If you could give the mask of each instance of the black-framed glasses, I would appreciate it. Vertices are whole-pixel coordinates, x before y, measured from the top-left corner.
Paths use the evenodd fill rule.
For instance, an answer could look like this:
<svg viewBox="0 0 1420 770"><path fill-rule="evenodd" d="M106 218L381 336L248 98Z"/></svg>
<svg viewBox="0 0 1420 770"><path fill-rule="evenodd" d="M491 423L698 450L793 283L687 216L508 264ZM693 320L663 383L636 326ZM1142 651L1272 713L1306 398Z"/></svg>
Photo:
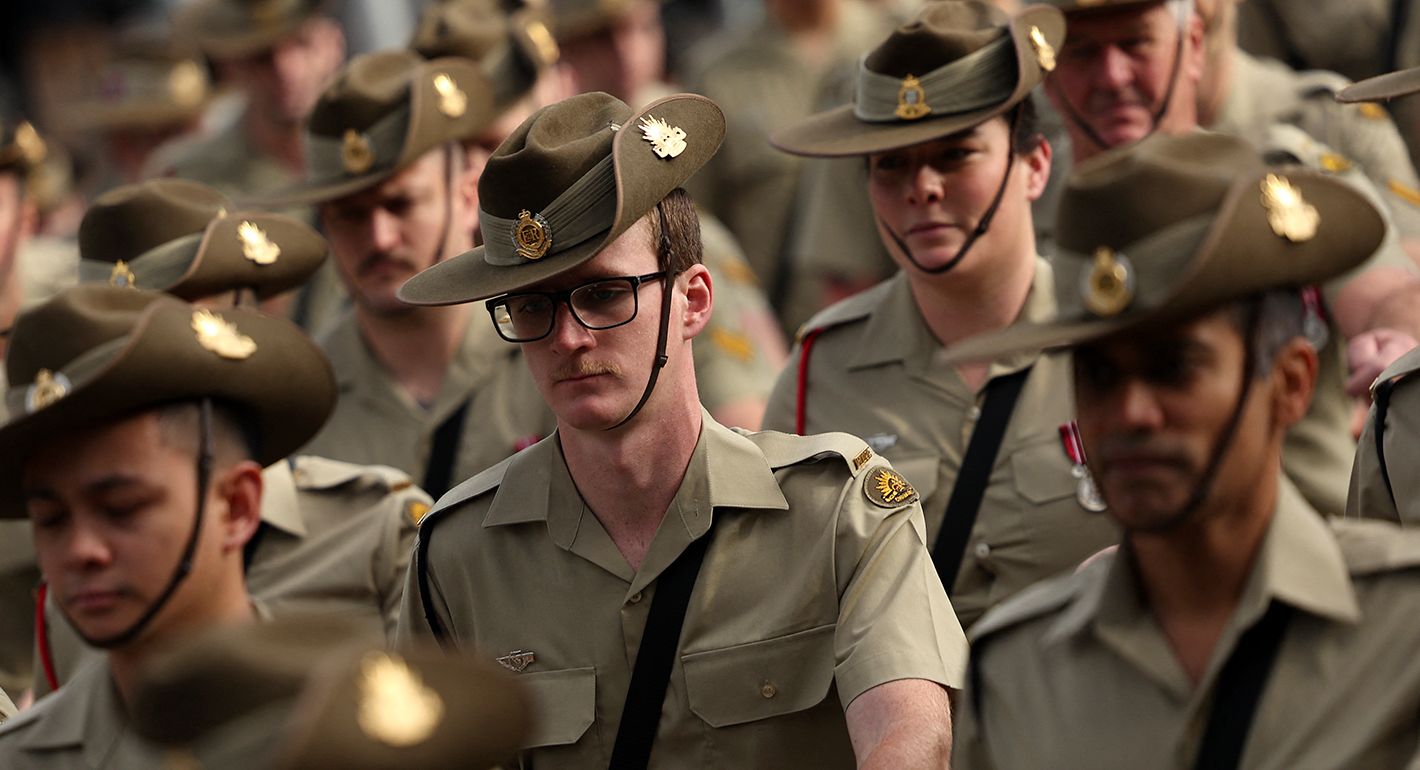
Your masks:
<svg viewBox="0 0 1420 770"><path fill-rule="evenodd" d="M633 321L639 309L639 288L646 283L664 277L667 271L658 271L638 276L622 276L597 279L563 291L514 293L488 300L486 304L499 334L506 341L517 343L532 342L548 336L553 330L559 304L567 304L572 317L585 328L592 330L607 330Z"/></svg>

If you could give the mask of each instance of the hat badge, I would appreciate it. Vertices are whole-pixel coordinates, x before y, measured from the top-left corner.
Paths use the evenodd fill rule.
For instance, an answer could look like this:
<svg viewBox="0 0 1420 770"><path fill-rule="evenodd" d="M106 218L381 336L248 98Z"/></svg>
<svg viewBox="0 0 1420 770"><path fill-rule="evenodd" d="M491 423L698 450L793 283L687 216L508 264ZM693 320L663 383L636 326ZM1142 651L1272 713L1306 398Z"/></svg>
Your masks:
<svg viewBox="0 0 1420 770"><path fill-rule="evenodd" d="M16 127L13 138L13 143L26 163L33 165L37 164L44 160L47 154L47 146L31 123L27 121L21 121Z"/></svg>
<svg viewBox="0 0 1420 770"><path fill-rule="evenodd" d="M361 665L360 698L357 720L360 728L369 738L394 747L414 746L427 740L443 719L445 705L438 693L426 686L401 658L391 653L377 652L367 656Z"/></svg>
<svg viewBox="0 0 1420 770"><path fill-rule="evenodd" d="M112 267L107 283L111 286L127 288L136 288L136 278L133 272L124 260L117 260Z"/></svg>
<svg viewBox="0 0 1420 770"><path fill-rule="evenodd" d="M467 96L457 85L453 78L448 73L440 72L433 77L433 86L439 97L438 106L439 111L447 117L453 119L463 116L467 108Z"/></svg>
<svg viewBox="0 0 1420 770"><path fill-rule="evenodd" d="M532 260L539 259L546 255L552 244L552 235L546 219L540 214L532 214L524 208L520 213L513 232L513 237L516 253L525 259Z"/></svg>
<svg viewBox="0 0 1420 770"><path fill-rule="evenodd" d="M185 60L176 65L169 74L167 82L169 94L174 104L180 107L192 107L201 102L206 89L204 76L195 61Z"/></svg>
<svg viewBox="0 0 1420 770"><path fill-rule="evenodd" d="M270 265L277 261L281 253L281 249L277 244L270 240L265 231L250 220L239 223L237 234L242 246L243 255L250 261L259 265Z"/></svg>
<svg viewBox="0 0 1420 770"><path fill-rule="evenodd" d="M687 133L678 126L670 126L667 121L647 115L643 117L639 125L643 135L643 139L650 143L655 154L662 159L672 159L678 157L686 148Z"/></svg>
<svg viewBox="0 0 1420 770"><path fill-rule="evenodd" d="M1299 189L1283 176L1268 174L1261 183L1261 202L1266 211L1268 224L1276 235L1292 242L1304 242L1315 236L1320 222L1320 215L1316 208L1305 201Z"/></svg>
<svg viewBox="0 0 1420 770"><path fill-rule="evenodd" d="M1038 65L1041 70L1048 73L1054 70L1056 66L1056 52L1052 45L1047 41L1044 35L1037 26L1031 26L1029 32L1029 42L1035 54Z"/></svg>
<svg viewBox="0 0 1420 770"><path fill-rule="evenodd" d="M36 375L34 383L26 389L24 405L27 413L31 413L49 406L66 396L72 388L72 383L62 374L41 368Z"/></svg>
<svg viewBox="0 0 1420 770"><path fill-rule="evenodd" d="M932 108L927 104L925 91L919 80L914 76L910 74L903 79L898 94L898 103L894 113L900 118L906 120L916 120L929 114Z"/></svg>
<svg viewBox="0 0 1420 770"><path fill-rule="evenodd" d="M1094 253L1092 270L1086 274L1082 293L1085 306L1090 312L1099 317L1113 317L1128 307L1134 296L1134 277L1132 265L1126 257L1107 246L1099 246Z"/></svg>
<svg viewBox="0 0 1420 770"><path fill-rule="evenodd" d="M353 128L346 130L342 142L342 161L344 169L350 174L362 174L370 169L374 161L374 155L368 140Z"/></svg>
<svg viewBox="0 0 1420 770"><path fill-rule="evenodd" d="M249 336L241 334L233 323L227 321L217 314L204 309L199 309L192 314L191 327L196 334L197 341L201 347L225 359L232 360L243 360L248 358L257 350L257 345Z"/></svg>

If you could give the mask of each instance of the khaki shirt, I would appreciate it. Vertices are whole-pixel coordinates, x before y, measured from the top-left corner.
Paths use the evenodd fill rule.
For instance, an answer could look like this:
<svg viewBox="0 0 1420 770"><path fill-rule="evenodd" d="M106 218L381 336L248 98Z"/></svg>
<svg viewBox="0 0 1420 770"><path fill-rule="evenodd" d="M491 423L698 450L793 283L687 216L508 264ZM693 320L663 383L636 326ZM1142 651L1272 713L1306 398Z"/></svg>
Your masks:
<svg viewBox="0 0 1420 770"><path fill-rule="evenodd" d="M936 541L960 466L985 398L985 385L974 392L965 385L954 366L936 361L943 349L924 322L902 273L875 288L832 307L806 326L804 330L824 329L811 348L807 386L805 432L845 431L863 438L905 475L922 496L929 550ZM990 368L991 379L1032 366L1003 438L951 595L962 626L969 628L989 608L1036 581L1071 568L1095 552L1118 541L1117 529L1108 517L1080 507L1072 463L1059 434L1059 426L1074 419L1072 372L1069 354L1023 354L995 360ZM796 349L777 383L766 420L766 429L794 431L802 347ZM1037 258L1035 278L1021 317L1027 321L1045 321L1056 313L1051 265Z"/></svg>
<svg viewBox="0 0 1420 770"><path fill-rule="evenodd" d="M920 507L913 501L892 509L869 502L864 488L887 466L860 441L841 434L804 438L769 432L748 435L723 428L707 416L683 481L638 571L633 571L576 491L555 438L544 441L452 491L421 527L431 604L455 644L495 658L519 650L533 657L517 678L534 694L538 724L523 761L538 768L606 767L658 577L691 542L716 526L689 606L651 761L651 767L854 767L843 710L858 694L890 680L918 678L959 687L966 643L926 554ZM417 569L411 569L401 622L400 640L430 633L422 604Z"/></svg>
<svg viewBox="0 0 1420 770"><path fill-rule="evenodd" d="M93 662L83 668L62 690L0 726L0 766L10 770L93 770L97 768L164 768L165 749L142 739L130 726L127 713L113 684L107 657L97 656Z"/></svg>
<svg viewBox="0 0 1420 770"><path fill-rule="evenodd" d="M346 316L321 343L334 368L339 390L338 402L332 417L303 451L363 465L386 465L402 470L419 484L424 481L436 430L468 401L468 407L449 482L453 486L553 432L556 420L543 401L522 359L520 347L501 340L481 307L476 307L434 404L427 409L414 402L377 359L360 336L353 314Z"/></svg>
<svg viewBox="0 0 1420 770"><path fill-rule="evenodd" d="M36 564L30 522L26 519L0 521L0 689L18 694L29 688L33 681L33 653L35 602L35 592L41 578Z"/></svg>
<svg viewBox="0 0 1420 770"><path fill-rule="evenodd" d="M10 697L2 690L0 690L0 724L2 724L11 717L18 713L18 710Z"/></svg>
<svg viewBox="0 0 1420 770"><path fill-rule="evenodd" d="M1412 526L1420 524L1420 476L1416 467L1416 443L1420 438L1420 390L1413 381L1412 375L1420 369L1420 348L1401 357L1378 377L1377 384L1395 380L1389 398L1384 426L1378 427L1377 410L1373 403L1357 446L1346 510L1346 516L1384 519ZM1377 448L1376 434L1379 429L1384 443L1385 472L1381 466L1381 456Z"/></svg>
<svg viewBox="0 0 1420 770"><path fill-rule="evenodd" d="M1324 521L1284 480L1272 520L1235 611L1219 639L1201 683L1193 687L1154 618L1126 546L1119 557L1105 557L1079 573L1037 586L993 611L974 629L971 689L959 701L954 768L992 768L1191 768L1205 727L1218 674L1243 632L1259 620L1273 599L1295 608L1256 713L1239 768L1399 768L1415 754L1420 730L1420 668L1414 664L1420 629L1413 621L1420 609L1420 537L1384 522Z"/></svg>
<svg viewBox="0 0 1420 770"><path fill-rule="evenodd" d="M313 456L297 456L268 467L263 473L262 523L247 570L247 590L262 604L262 612L275 616L333 612L362 622L371 639L392 639L402 599L403 583L419 521L433 502L402 472L386 467L358 466ZM86 646L50 601L46 605L46 628L54 673L61 686L101 653ZM43 677L36 677L36 693L42 695L52 691Z"/></svg>

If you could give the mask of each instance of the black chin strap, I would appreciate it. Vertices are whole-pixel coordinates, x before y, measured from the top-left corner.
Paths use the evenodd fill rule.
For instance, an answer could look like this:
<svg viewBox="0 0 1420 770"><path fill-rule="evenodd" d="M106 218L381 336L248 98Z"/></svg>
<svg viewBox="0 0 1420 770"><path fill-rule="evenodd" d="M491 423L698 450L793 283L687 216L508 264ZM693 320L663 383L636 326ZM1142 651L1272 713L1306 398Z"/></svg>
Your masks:
<svg viewBox="0 0 1420 770"><path fill-rule="evenodd" d="M605 430L614 430L624 425L637 415L648 400L658 380L659 373L669 360L666 354L673 284L676 276L668 268L661 279L662 291L662 299L660 307L659 326L656 352L646 386L636 406L620 421ZM660 223L659 258L667 268L671 265L672 254L669 239L666 233L666 220L662 206L659 202L656 206L657 215Z"/></svg>
<svg viewBox="0 0 1420 770"><path fill-rule="evenodd" d="M1147 134L1151 135L1158 129L1159 123L1171 104L1181 70L1181 61L1187 24L1185 20L1179 20L1174 56L1168 85L1163 99L1151 117L1151 126ZM1110 145L1094 130L1070 102L1064 91L1056 87L1059 103L1068 119L1100 150L1112 149Z"/></svg>
<svg viewBox="0 0 1420 770"><path fill-rule="evenodd" d="M111 648L123 646L137 637L166 605L183 581L191 572L204 517L207 491L211 470L213 452L211 423L212 415L210 399L205 398L200 401L200 431L198 456L196 462L197 492L197 505L192 529L179 561L167 585L159 596L137 621L126 630L110 637L93 639L83 635L71 619L70 624L89 645L98 648Z"/></svg>
<svg viewBox="0 0 1420 770"><path fill-rule="evenodd" d="M1001 182L989 206L974 229L955 255L944 264L934 268L925 267L912 253L905 241L879 215L878 222L882 228L904 254L913 266L924 273L939 274L947 272L961 262L979 238L987 232L1004 196L1016 158L1015 145L1015 137L1022 108L1018 106L1012 113L1008 133L1008 158Z"/></svg>

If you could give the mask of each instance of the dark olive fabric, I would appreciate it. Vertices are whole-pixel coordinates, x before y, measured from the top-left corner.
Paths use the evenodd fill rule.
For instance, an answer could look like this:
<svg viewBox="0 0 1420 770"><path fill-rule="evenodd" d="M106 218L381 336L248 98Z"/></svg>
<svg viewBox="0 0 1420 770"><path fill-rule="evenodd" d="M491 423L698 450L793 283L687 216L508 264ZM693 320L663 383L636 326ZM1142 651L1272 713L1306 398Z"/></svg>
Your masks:
<svg viewBox="0 0 1420 770"><path fill-rule="evenodd" d="M294 33L302 23L323 10L326 0L196 0L178 14L175 25L180 34L188 36L207 56L217 59L234 59L256 55L271 48L282 39Z"/></svg>

